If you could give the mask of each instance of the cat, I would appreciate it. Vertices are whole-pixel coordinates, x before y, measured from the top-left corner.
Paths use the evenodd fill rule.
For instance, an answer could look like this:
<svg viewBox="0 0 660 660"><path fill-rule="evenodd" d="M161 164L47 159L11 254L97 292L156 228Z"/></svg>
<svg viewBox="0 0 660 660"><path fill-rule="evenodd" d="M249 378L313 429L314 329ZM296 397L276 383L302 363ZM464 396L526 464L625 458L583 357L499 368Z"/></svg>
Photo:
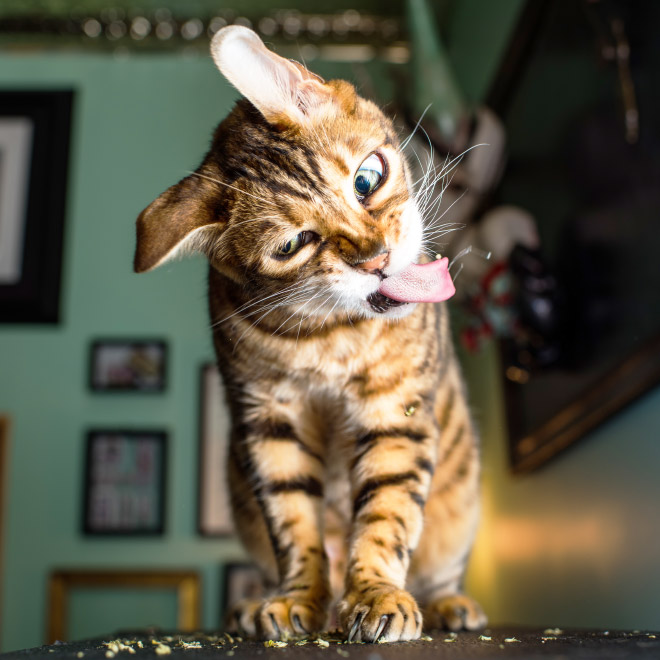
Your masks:
<svg viewBox="0 0 660 660"><path fill-rule="evenodd" d="M413 641L425 628L478 629L487 623L480 605L462 593L461 582L479 517L479 448L450 334L444 300L454 292L445 259L424 262L424 231L407 165L391 121L347 81L325 81L296 62L276 55L248 28L230 25L215 34L210 50L218 69L244 96L215 130L210 150L197 170L167 190L138 216L135 272L144 272L188 251L202 252L210 262L208 289L214 345L232 417L228 478L237 532L273 590L264 600L239 603L230 617L233 628L260 639L277 639L324 630L334 601L339 623L349 641Z"/></svg>

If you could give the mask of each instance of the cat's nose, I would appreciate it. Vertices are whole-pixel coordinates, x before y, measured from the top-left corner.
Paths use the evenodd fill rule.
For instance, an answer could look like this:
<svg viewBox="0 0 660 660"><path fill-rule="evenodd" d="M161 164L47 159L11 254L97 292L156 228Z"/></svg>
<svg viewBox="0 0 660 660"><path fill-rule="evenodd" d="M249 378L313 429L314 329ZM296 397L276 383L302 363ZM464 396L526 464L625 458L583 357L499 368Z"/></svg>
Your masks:
<svg viewBox="0 0 660 660"><path fill-rule="evenodd" d="M357 267L368 272L382 271L386 267L389 257L389 252L384 252L379 255L368 260L358 264Z"/></svg>

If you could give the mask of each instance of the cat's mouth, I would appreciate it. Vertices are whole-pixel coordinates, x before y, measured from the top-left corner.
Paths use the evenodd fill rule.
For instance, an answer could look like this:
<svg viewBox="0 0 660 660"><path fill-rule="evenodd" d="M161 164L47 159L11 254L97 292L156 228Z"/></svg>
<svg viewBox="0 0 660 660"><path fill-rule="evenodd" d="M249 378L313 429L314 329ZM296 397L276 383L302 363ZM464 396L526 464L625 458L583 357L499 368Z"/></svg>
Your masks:
<svg viewBox="0 0 660 660"><path fill-rule="evenodd" d="M455 288L448 269L448 258L444 257L432 262L420 264L413 263L394 274L383 278L378 289L367 297L367 301L375 313L384 313L392 309L409 303L428 302L440 302L446 300L455 294Z"/></svg>
<svg viewBox="0 0 660 660"><path fill-rule="evenodd" d="M392 308L408 304L407 302L395 300L386 296L378 291L372 293L367 297L367 301L370 305L373 311L380 313L386 312Z"/></svg>
<svg viewBox="0 0 660 660"><path fill-rule="evenodd" d="M419 264L413 263L382 280L377 292L387 299L402 302L441 302L453 296L456 290L449 272L448 257L443 257L431 262Z"/></svg>

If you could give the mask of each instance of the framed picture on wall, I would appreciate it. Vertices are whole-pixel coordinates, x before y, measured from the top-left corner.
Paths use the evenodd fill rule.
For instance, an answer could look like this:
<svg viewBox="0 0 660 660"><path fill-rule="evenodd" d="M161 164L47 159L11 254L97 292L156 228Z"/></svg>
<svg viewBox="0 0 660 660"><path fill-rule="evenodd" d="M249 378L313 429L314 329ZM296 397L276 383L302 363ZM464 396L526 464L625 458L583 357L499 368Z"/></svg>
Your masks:
<svg viewBox="0 0 660 660"><path fill-rule="evenodd" d="M161 340L139 340L106 339L94 341L91 346L90 356L89 380L91 389L96 392L163 392L166 386L167 364L167 344Z"/></svg>
<svg viewBox="0 0 660 660"><path fill-rule="evenodd" d="M164 530L166 459L166 432L158 430L107 430L90 430L87 435L85 481L83 511L83 532L90 535L115 535L130 534L141 535L162 534Z"/></svg>
<svg viewBox="0 0 660 660"><path fill-rule="evenodd" d="M6 91L0 91L0 323L58 323L60 314L60 277L61 273L73 91Z"/></svg>
<svg viewBox="0 0 660 660"><path fill-rule="evenodd" d="M657 74L657 60L638 53L657 53L655 26L660 18L660 7L652 2L633 12L627 3L575 3L570 0L527 1L487 103L504 120L509 158L497 195L501 203L521 206L534 217L547 273L543 280L530 271L525 276L540 294L525 294L523 321L530 319L527 338L502 341L501 359L509 430L510 463L515 473L528 473L547 464L660 383L660 308L657 304L660 272L656 265L660 242L657 219L660 207L660 189L657 184L660 167L660 99L654 86L645 83ZM564 89L570 84L570 93L556 94L555 89ZM553 296L542 292L549 285Z"/></svg>
<svg viewBox="0 0 660 660"><path fill-rule="evenodd" d="M143 570L99 571L57 570L50 575L48 601L47 642L52 645L57 640L86 639L99 635L100 627L106 628L102 634L109 634L118 629L148 628L155 625L162 629L192 632L201 627L201 581L199 575L194 571L162 570L149 571Z"/></svg>
<svg viewBox="0 0 660 660"><path fill-rule="evenodd" d="M198 525L199 533L206 536L226 536L234 533L227 481L227 460L230 425L229 411L226 405L224 387L215 364L209 363L202 366L200 380L199 464L199 484Z"/></svg>

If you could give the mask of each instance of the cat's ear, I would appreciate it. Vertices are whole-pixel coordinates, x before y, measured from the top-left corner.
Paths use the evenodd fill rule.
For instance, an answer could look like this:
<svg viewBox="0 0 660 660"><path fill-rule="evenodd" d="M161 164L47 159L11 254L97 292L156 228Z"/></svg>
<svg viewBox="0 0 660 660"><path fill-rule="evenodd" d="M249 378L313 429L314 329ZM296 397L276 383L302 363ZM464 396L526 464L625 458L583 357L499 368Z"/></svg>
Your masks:
<svg viewBox="0 0 660 660"><path fill-rule="evenodd" d="M219 236L223 223L218 217L218 202L213 200L218 194L208 182L195 175L191 175L168 189L140 213L137 222L137 240L134 261L134 270L139 273L149 271L170 260L191 252L201 252L207 254Z"/></svg>
<svg viewBox="0 0 660 660"><path fill-rule="evenodd" d="M216 65L220 71L262 114L269 123L277 123L283 119L300 122L316 108L332 100L333 90L318 76L310 72L303 66L296 62L284 58L268 50L256 33L244 26L228 26L218 31L211 42L211 53Z"/></svg>

